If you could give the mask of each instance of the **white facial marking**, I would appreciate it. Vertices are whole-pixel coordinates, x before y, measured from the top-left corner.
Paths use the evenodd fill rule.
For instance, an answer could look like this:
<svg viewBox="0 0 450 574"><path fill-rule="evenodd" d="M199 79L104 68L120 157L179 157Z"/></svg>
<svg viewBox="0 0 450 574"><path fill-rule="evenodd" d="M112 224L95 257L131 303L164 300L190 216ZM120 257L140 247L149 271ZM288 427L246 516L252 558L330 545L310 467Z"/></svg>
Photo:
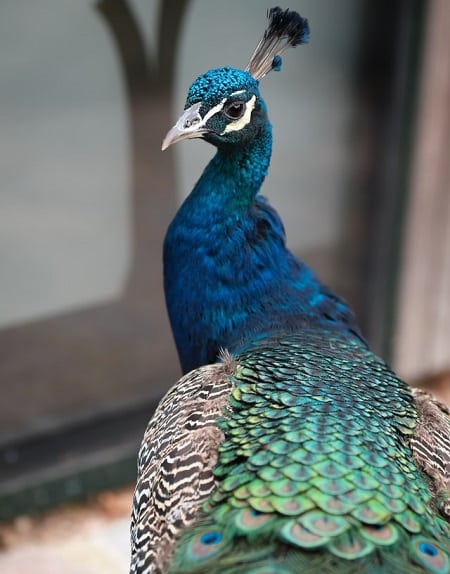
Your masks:
<svg viewBox="0 0 450 574"><path fill-rule="evenodd" d="M187 110L179 119L168 135L175 130L180 134L192 134L190 138L203 137L204 131L202 131L209 119L222 110L225 104L229 98L223 98L219 103L208 111L203 118L200 115L199 110L201 106L201 102L196 103ZM229 124L221 134L222 135L233 131L237 131L243 128L250 122L251 114L255 106L256 97L254 94L250 100L245 103L246 108L243 117ZM239 90L231 94L230 97L245 93L247 90ZM163 150L165 148L163 141Z"/></svg>
<svg viewBox="0 0 450 574"><path fill-rule="evenodd" d="M255 106L256 99L256 95L253 95L250 100L245 103L246 108L243 116L239 119L227 125L225 129L221 135L234 131L238 131L244 128L250 121L252 112Z"/></svg>
<svg viewBox="0 0 450 574"><path fill-rule="evenodd" d="M212 108L207 112L203 118L202 123L202 125L205 125L208 120L217 113L222 110L222 109L224 105L227 100L227 98L223 98L221 102Z"/></svg>

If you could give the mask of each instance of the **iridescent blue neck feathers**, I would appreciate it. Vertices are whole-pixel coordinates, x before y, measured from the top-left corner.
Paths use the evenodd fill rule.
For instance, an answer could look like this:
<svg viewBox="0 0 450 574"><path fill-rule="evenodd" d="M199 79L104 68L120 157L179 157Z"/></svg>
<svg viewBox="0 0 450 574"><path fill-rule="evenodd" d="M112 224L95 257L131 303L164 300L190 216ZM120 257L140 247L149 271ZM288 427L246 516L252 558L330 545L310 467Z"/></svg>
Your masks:
<svg viewBox="0 0 450 574"><path fill-rule="evenodd" d="M325 288L306 265L294 257L286 247L283 225L278 215L259 192L269 166L272 141L271 126L256 82L245 72L224 68L201 76L190 90L186 109L209 97L208 105L201 104L199 123L215 107L215 112L207 120L203 137L217 146L218 150L169 227L164 246L164 277L167 306L183 372L215 360L221 348L236 350L253 338L276 332L293 331L314 325L345 330L352 336L359 332L352 315L344 303ZM245 108L240 118L235 120L220 112L220 106L228 105L227 91L245 105L253 101L250 117L245 120ZM223 75L225 88L219 88L213 98L209 92ZM228 128L243 119L238 130Z"/></svg>

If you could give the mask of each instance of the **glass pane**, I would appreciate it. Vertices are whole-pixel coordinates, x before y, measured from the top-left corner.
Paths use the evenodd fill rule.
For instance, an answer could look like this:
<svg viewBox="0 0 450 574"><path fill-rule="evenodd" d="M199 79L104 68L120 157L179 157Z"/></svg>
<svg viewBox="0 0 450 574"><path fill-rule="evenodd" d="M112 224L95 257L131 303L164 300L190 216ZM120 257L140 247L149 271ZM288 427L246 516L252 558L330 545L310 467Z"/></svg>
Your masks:
<svg viewBox="0 0 450 574"><path fill-rule="evenodd" d="M0 446L12 440L49 432L126 408L136 408L141 402L160 395L179 374L162 294L161 241L173 210L172 155L160 156L161 134L171 121L167 105L171 94L156 77L157 55L150 52L155 47L143 37L138 18L144 19L144 4L103 0L99 3L46 0L33 4L21 0L3 4L0 25L0 119L1 123L0 192L0 386L3 398L0 404ZM158 26L158 2L154 1L143 29L155 37Z"/></svg>
<svg viewBox="0 0 450 574"><path fill-rule="evenodd" d="M2 272L0 280L0 327L38 319L117 297L122 291L130 262L130 228L128 140L128 124L121 76L108 33L100 19L95 17L90 3L48 0L32 3L20 1L3 3L0 24L1 151L0 156L1 189L0 198L0 257Z"/></svg>

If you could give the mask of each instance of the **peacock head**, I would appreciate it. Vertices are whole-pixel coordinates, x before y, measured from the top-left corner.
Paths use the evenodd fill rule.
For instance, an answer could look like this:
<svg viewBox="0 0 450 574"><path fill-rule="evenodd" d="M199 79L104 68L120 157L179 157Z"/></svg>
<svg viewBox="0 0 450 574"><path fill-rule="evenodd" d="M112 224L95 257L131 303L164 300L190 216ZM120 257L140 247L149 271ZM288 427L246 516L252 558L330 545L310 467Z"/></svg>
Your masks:
<svg viewBox="0 0 450 574"><path fill-rule="evenodd" d="M228 67L211 70L198 77L189 89L184 111L173 128L168 132L163 142L162 149L166 149L172 144L184 139L201 138L218 147L225 147L230 145L245 145L257 136L267 122L266 108L259 91L259 80L272 70L281 70L281 54L288 48L307 42L309 34L308 22L296 12L275 7L268 11L269 25L250 59L245 71Z"/></svg>

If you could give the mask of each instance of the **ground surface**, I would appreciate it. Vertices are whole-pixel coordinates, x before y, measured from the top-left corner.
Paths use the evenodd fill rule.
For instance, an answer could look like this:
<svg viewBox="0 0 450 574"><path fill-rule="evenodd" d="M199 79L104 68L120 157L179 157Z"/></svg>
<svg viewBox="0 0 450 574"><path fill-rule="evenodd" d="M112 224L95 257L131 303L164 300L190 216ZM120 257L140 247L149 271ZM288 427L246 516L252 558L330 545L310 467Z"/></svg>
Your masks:
<svg viewBox="0 0 450 574"><path fill-rule="evenodd" d="M0 525L0 573L5 574L58 574L127 574L129 566L129 519L133 488L127 487L119 491L103 493L82 504L68 505L36 517L20 516L10 524Z"/></svg>

